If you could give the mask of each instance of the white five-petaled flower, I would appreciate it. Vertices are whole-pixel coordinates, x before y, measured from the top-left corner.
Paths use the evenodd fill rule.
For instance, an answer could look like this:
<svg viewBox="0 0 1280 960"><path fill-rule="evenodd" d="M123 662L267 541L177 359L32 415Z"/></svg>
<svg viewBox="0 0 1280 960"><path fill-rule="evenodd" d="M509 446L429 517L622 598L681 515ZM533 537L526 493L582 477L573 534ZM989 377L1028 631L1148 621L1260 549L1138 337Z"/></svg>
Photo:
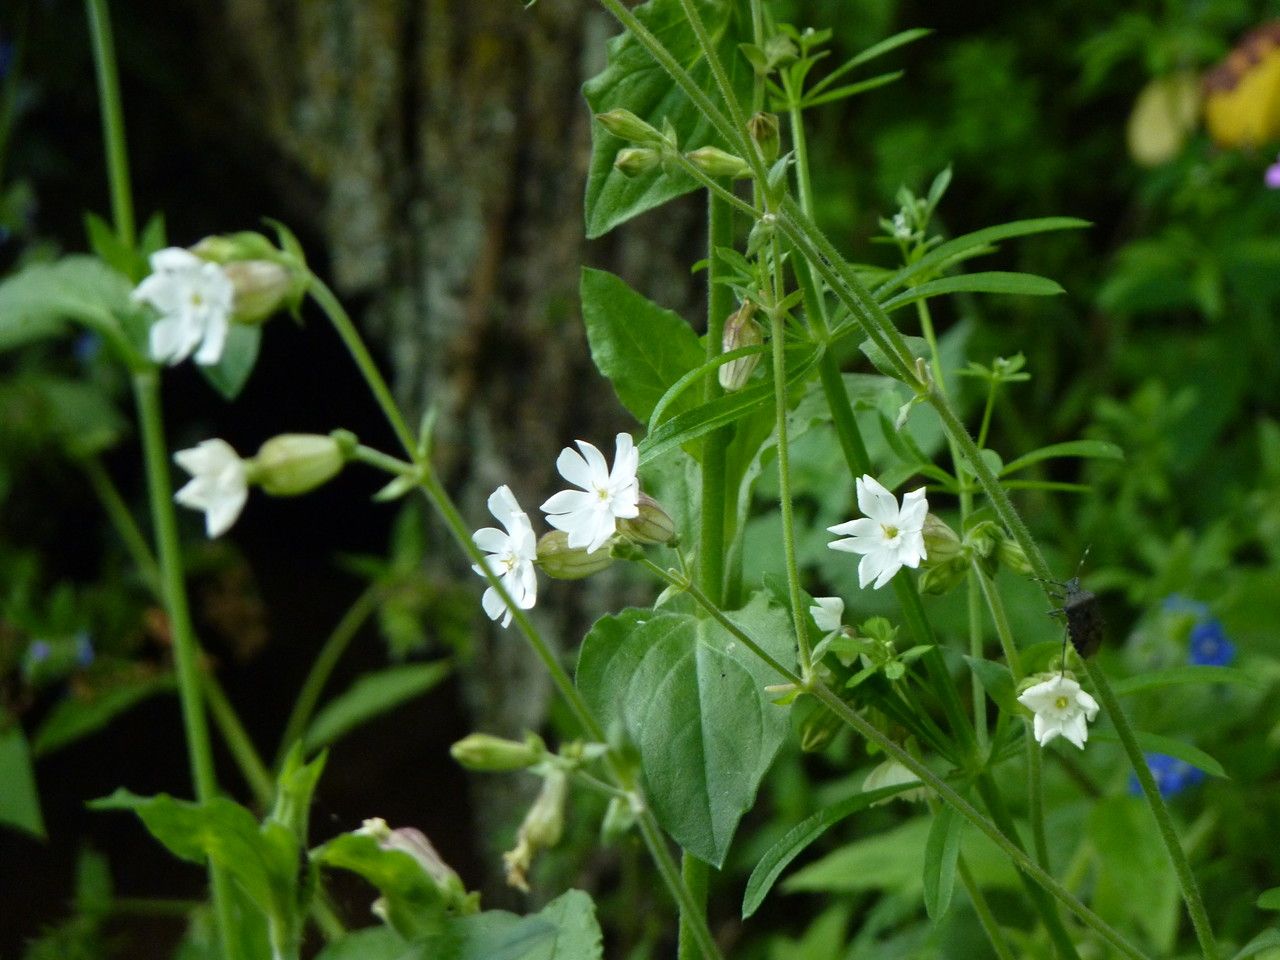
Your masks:
<svg viewBox="0 0 1280 960"><path fill-rule="evenodd" d="M1034 735L1041 746L1045 745L1060 735L1082 750L1088 735L1087 723L1094 720L1099 710L1099 704L1074 680L1058 674L1050 679L1030 687L1018 697L1019 702L1034 712Z"/></svg>
<svg viewBox="0 0 1280 960"><path fill-rule="evenodd" d="M177 364L194 352L196 363L203 365L217 364L222 355L228 333L234 298L234 286L220 265L204 260L184 249L174 247L157 251L150 256L151 273L132 292L133 301L149 303L160 315L150 328L149 347L151 357L156 363Z"/></svg>
<svg viewBox="0 0 1280 960"><path fill-rule="evenodd" d="M476 545L488 555L486 559L493 573L498 576L510 597L520 609L529 609L535 606L537 587L534 563L537 555L536 539L530 522L508 486L502 484L489 496L488 505L490 512L506 530L489 527L478 530L472 535ZM482 607L492 621L502 617L502 627L510 626L512 611L507 608L497 590L490 585L483 594ZM478 563L472 569L483 577L484 571Z"/></svg>
<svg viewBox="0 0 1280 960"><path fill-rule="evenodd" d="M242 510L248 495L248 482L246 465L229 444L219 439L209 439L192 448L179 451L174 454L175 462L192 475L192 479L176 493L174 498L180 505L205 512L207 534L211 538L219 536L230 528Z"/></svg>
<svg viewBox="0 0 1280 960"><path fill-rule="evenodd" d="M809 607L809 611L815 623L824 634L839 631L842 627L842 618L845 605L843 600L838 597L814 597L814 604Z"/></svg>
<svg viewBox="0 0 1280 960"><path fill-rule="evenodd" d="M638 517L639 484L637 478L638 454L630 434L618 433L614 461L611 471L603 455L593 444L580 440L576 441L581 453L566 446L557 458L557 468L563 478L581 489L560 491L543 503L541 509L547 513L547 523L568 534L567 545L571 548L584 548L591 554L606 544L617 530L617 520Z"/></svg>
<svg viewBox="0 0 1280 960"><path fill-rule="evenodd" d="M915 568L927 557L922 533L928 507L924 487L905 493L900 508L896 497L870 475L865 475L855 482L859 507L866 516L830 527L829 531L845 538L829 543L831 549L863 555L859 565L859 582L862 589L874 580L874 588L879 589L904 566Z"/></svg>

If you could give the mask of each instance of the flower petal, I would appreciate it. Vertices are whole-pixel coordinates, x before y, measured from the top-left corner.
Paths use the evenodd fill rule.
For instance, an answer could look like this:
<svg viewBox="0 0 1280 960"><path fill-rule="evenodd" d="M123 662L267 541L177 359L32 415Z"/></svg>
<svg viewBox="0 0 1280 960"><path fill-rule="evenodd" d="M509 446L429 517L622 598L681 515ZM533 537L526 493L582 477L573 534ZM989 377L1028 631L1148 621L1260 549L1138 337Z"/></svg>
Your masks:
<svg viewBox="0 0 1280 960"><path fill-rule="evenodd" d="M583 456L570 447L564 447L558 457L556 464L558 471L563 478L574 485L587 490L591 489L592 481L591 470Z"/></svg>
<svg viewBox="0 0 1280 960"><path fill-rule="evenodd" d="M899 512L896 498L872 476L864 475L856 481L857 500L861 511L868 517L882 524L894 526L898 523Z"/></svg>
<svg viewBox="0 0 1280 960"><path fill-rule="evenodd" d="M606 486L609 481L609 469L606 461L600 450L589 442L581 440L574 441L580 449L590 472L590 483L581 485L588 489L594 486Z"/></svg>
<svg viewBox="0 0 1280 960"><path fill-rule="evenodd" d="M479 549L488 554L499 554L507 550L511 540L507 533L492 527L486 527L473 532L473 539Z"/></svg>

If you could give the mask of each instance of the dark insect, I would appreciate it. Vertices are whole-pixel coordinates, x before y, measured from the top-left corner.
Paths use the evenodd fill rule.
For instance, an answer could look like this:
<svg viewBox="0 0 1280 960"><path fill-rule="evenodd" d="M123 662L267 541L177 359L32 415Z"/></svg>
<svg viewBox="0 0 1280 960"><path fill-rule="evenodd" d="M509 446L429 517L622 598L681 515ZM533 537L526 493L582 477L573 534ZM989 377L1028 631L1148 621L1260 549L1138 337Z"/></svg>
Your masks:
<svg viewBox="0 0 1280 960"><path fill-rule="evenodd" d="M1064 583L1052 582L1060 591L1056 597L1062 606L1050 612L1051 616L1060 617L1065 621L1068 638L1079 655L1083 658L1093 655L1102 643L1104 627L1099 602L1095 594L1082 588L1079 577L1074 577Z"/></svg>

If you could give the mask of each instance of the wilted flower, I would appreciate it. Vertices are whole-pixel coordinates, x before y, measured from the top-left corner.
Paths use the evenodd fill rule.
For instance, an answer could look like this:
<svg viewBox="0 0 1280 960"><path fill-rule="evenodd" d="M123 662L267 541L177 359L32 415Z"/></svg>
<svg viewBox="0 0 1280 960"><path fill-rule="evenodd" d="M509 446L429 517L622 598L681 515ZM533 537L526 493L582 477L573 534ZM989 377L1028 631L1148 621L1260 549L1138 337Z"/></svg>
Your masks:
<svg viewBox="0 0 1280 960"><path fill-rule="evenodd" d="M132 293L133 301L150 304L160 315L150 328L149 350L154 362L174 365L194 353L196 364L215 365L221 358L228 333L234 298L234 286L221 266L204 260L184 249L173 247L154 252L150 258L152 273L139 284Z"/></svg>
<svg viewBox="0 0 1280 960"><path fill-rule="evenodd" d="M508 884L528 893L527 873L535 856L540 850L556 846L563 832L565 806L568 794L567 775L562 769L554 768L545 772L543 786L519 828L516 848L503 854Z"/></svg>
<svg viewBox="0 0 1280 960"><path fill-rule="evenodd" d="M1214 617L1195 624L1190 633L1188 660L1191 665L1206 666L1227 666L1235 659L1235 646L1228 638L1220 621Z"/></svg>
<svg viewBox="0 0 1280 960"><path fill-rule="evenodd" d="M858 506L866 516L827 528L831 532L846 537L828 544L831 549L863 555L859 567L859 583L862 588L873 582L876 590L884 585L904 566L916 568L926 556L923 528L928 509L924 487L905 493L900 508L896 498L872 476L865 475L856 481Z"/></svg>
<svg viewBox="0 0 1280 960"><path fill-rule="evenodd" d="M814 597L814 604L809 607L809 612L818 628L824 633L828 633L840 630L842 626L842 618L845 605L843 600L838 597Z"/></svg>
<svg viewBox="0 0 1280 960"><path fill-rule="evenodd" d="M536 542L532 527L508 486L502 485L489 496L488 505L490 512L504 527L505 531L490 527L479 529L472 535L476 545L488 555L487 560L493 573L498 576L510 597L520 609L530 609L535 605L537 585L534 563L536 556ZM482 607L492 621L502 617L502 627L510 626L512 611L506 607L497 590L490 585L482 596ZM484 569L476 563L472 568L478 575L484 576Z"/></svg>
<svg viewBox="0 0 1280 960"><path fill-rule="evenodd" d="M1018 701L1034 712L1034 735L1041 746L1045 746L1057 736L1062 736L1082 750L1088 735L1087 723L1095 719L1099 709L1097 702L1074 680L1061 675L1055 675L1050 679L1029 687L1018 697Z"/></svg>
<svg viewBox="0 0 1280 960"><path fill-rule="evenodd" d="M616 438L615 460L611 471L602 453L593 445L583 440L576 441L581 453L567 447L562 450L557 460L557 467L562 477L581 489L560 491L543 503L541 509L547 513L547 523L568 533L568 547L584 547L591 553L605 545L616 532L618 519L636 518L639 514L639 486L637 478L638 454L630 434L619 433Z"/></svg>
<svg viewBox="0 0 1280 960"><path fill-rule="evenodd" d="M205 512L207 533L210 538L218 537L230 528L244 507L248 494L248 482L246 464L229 444L219 439L208 439L194 447L174 453L175 462L192 475L192 479L175 494L174 500L181 505Z"/></svg>

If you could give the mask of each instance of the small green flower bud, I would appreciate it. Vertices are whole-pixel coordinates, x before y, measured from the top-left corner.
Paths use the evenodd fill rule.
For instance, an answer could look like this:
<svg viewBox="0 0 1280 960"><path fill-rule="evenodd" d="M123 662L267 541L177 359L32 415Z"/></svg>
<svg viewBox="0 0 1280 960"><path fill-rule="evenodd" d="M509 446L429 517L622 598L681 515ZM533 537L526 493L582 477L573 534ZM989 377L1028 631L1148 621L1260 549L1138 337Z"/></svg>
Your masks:
<svg viewBox="0 0 1280 960"><path fill-rule="evenodd" d="M674 522L662 506L650 496L642 492L638 499L638 517L618 520L618 529L621 534L633 542L643 545L666 545L674 543L678 539Z"/></svg>
<svg viewBox="0 0 1280 960"><path fill-rule="evenodd" d="M998 524L990 520L982 520L971 527L965 537L964 541L979 557L984 558L990 557L997 547L1003 536Z"/></svg>
<svg viewBox="0 0 1280 960"><path fill-rule="evenodd" d="M567 543L568 535L565 531L554 530L542 535L537 544L537 564L547 575L557 579L573 580L582 579L607 568L614 560L609 550L601 549L589 554L584 548L570 548Z"/></svg>
<svg viewBox="0 0 1280 960"><path fill-rule="evenodd" d="M946 564L962 553L963 545L955 531L933 513L928 513L925 519L922 532L925 546L925 558L922 565L927 569L931 567Z"/></svg>
<svg viewBox="0 0 1280 960"><path fill-rule="evenodd" d="M641 175L655 169L660 165L662 156L658 151L645 147L630 147L619 150L615 158L614 167L629 178Z"/></svg>
<svg viewBox="0 0 1280 960"><path fill-rule="evenodd" d="M722 339L723 353L763 343L763 336L760 326L753 318L756 307L754 303L748 301L726 319ZM754 354L723 364L718 371L718 379L721 387L727 391L735 391L742 388L761 361L761 354Z"/></svg>
<svg viewBox="0 0 1280 960"><path fill-rule="evenodd" d="M227 235L216 235L203 238L189 249L194 254L205 260L220 264L228 264L235 261L260 259L269 260L278 260L282 253L264 236L250 230Z"/></svg>
<svg viewBox="0 0 1280 960"><path fill-rule="evenodd" d="M263 322L289 303L296 291L295 280L290 271L277 262L262 260L244 260L227 263L223 269L234 288L233 313L232 318L235 322L252 325Z"/></svg>
<svg viewBox="0 0 1280 960"><path fill-rule="evenodd" d="M946 562L930 566L923 570L918 581L918 588L921 593L929 595L943 595L963 581L968 571L968 564L964 556L957 556Z"/></svg>
<svg viewBox="0 0 1280 960"><path fill-rule="evenodd" d="M659 131L630 111L620 108L596 115L595 119L609 132L620 138L631 142L645 144L662 144L664 137Z"/></svg>
<svg viewBox="0 0 1280 960"><path fill-rule="evenodd" d="M1032 574L1032 567L1023 549L1016 541L1004 537L1000 542L996 552L1000 564L1012 572L1024 576Z"/></svg>
<svg viewBox="0 0 1280 960"><path fill-rule="evenodd" d="M606 843L615 841L623 837L634 827L636 820L636 814L632 804L628 798L615 796L610 801L601 824L601 832L602 838Z"/></svg>
<svg viewBox="0 0 1280 960"><path fill-rule="evenodd" d="M276 496L290 496L306 493L324 484L341 471L346 458L338 441L329 436L308 434L283 434L270 439L263 444L254 458L245 462L248 479L269 494Z"/></svg>
<svg viewBox="0 0 1280 960"><path fill-rule="evenodd" d="M559 842L563 831L565 806L568 792L567 777L563 770L552 769L545 774L542 788L519 828L516 847L503 855L508 884L528 893L527 873L538 850L552 847Z"/></svg>
<svg viewBox="0 0 1280 960"><path fill-rule="evenodd" d="M757 145L766 164L771 164L778 158L780 147L779 120L776 114L764 112L758 112L751 117L747 124L748 131L752 139Z"/></svg>
<svg viewBox="0 0 1280 960"><path fill-rule="evenodd" d="M830 709L820 705L801 722L800 735L800 746L803 752L813 753L822 751L831 741L842 725L842 721Z"/></svg>
<svg viewBox="0 0 1280 960"><path fill-rule="evenodd" d="M474 733L453 744L450 750L452 757L460 764L470 770L484 772L504 772L527 768L541 761L546 754L545 745L536 735L530 734L523 743L509 740L481 733Z"/></svg>
<svg viewBox="0 0 1280 960"><path fill-rule="evenodd" d="M686 154L686 158L703 172L713 177L728 177L734 179L744 179L752 176L751 167L741 158L714 147L706 146Z"/></svg>

